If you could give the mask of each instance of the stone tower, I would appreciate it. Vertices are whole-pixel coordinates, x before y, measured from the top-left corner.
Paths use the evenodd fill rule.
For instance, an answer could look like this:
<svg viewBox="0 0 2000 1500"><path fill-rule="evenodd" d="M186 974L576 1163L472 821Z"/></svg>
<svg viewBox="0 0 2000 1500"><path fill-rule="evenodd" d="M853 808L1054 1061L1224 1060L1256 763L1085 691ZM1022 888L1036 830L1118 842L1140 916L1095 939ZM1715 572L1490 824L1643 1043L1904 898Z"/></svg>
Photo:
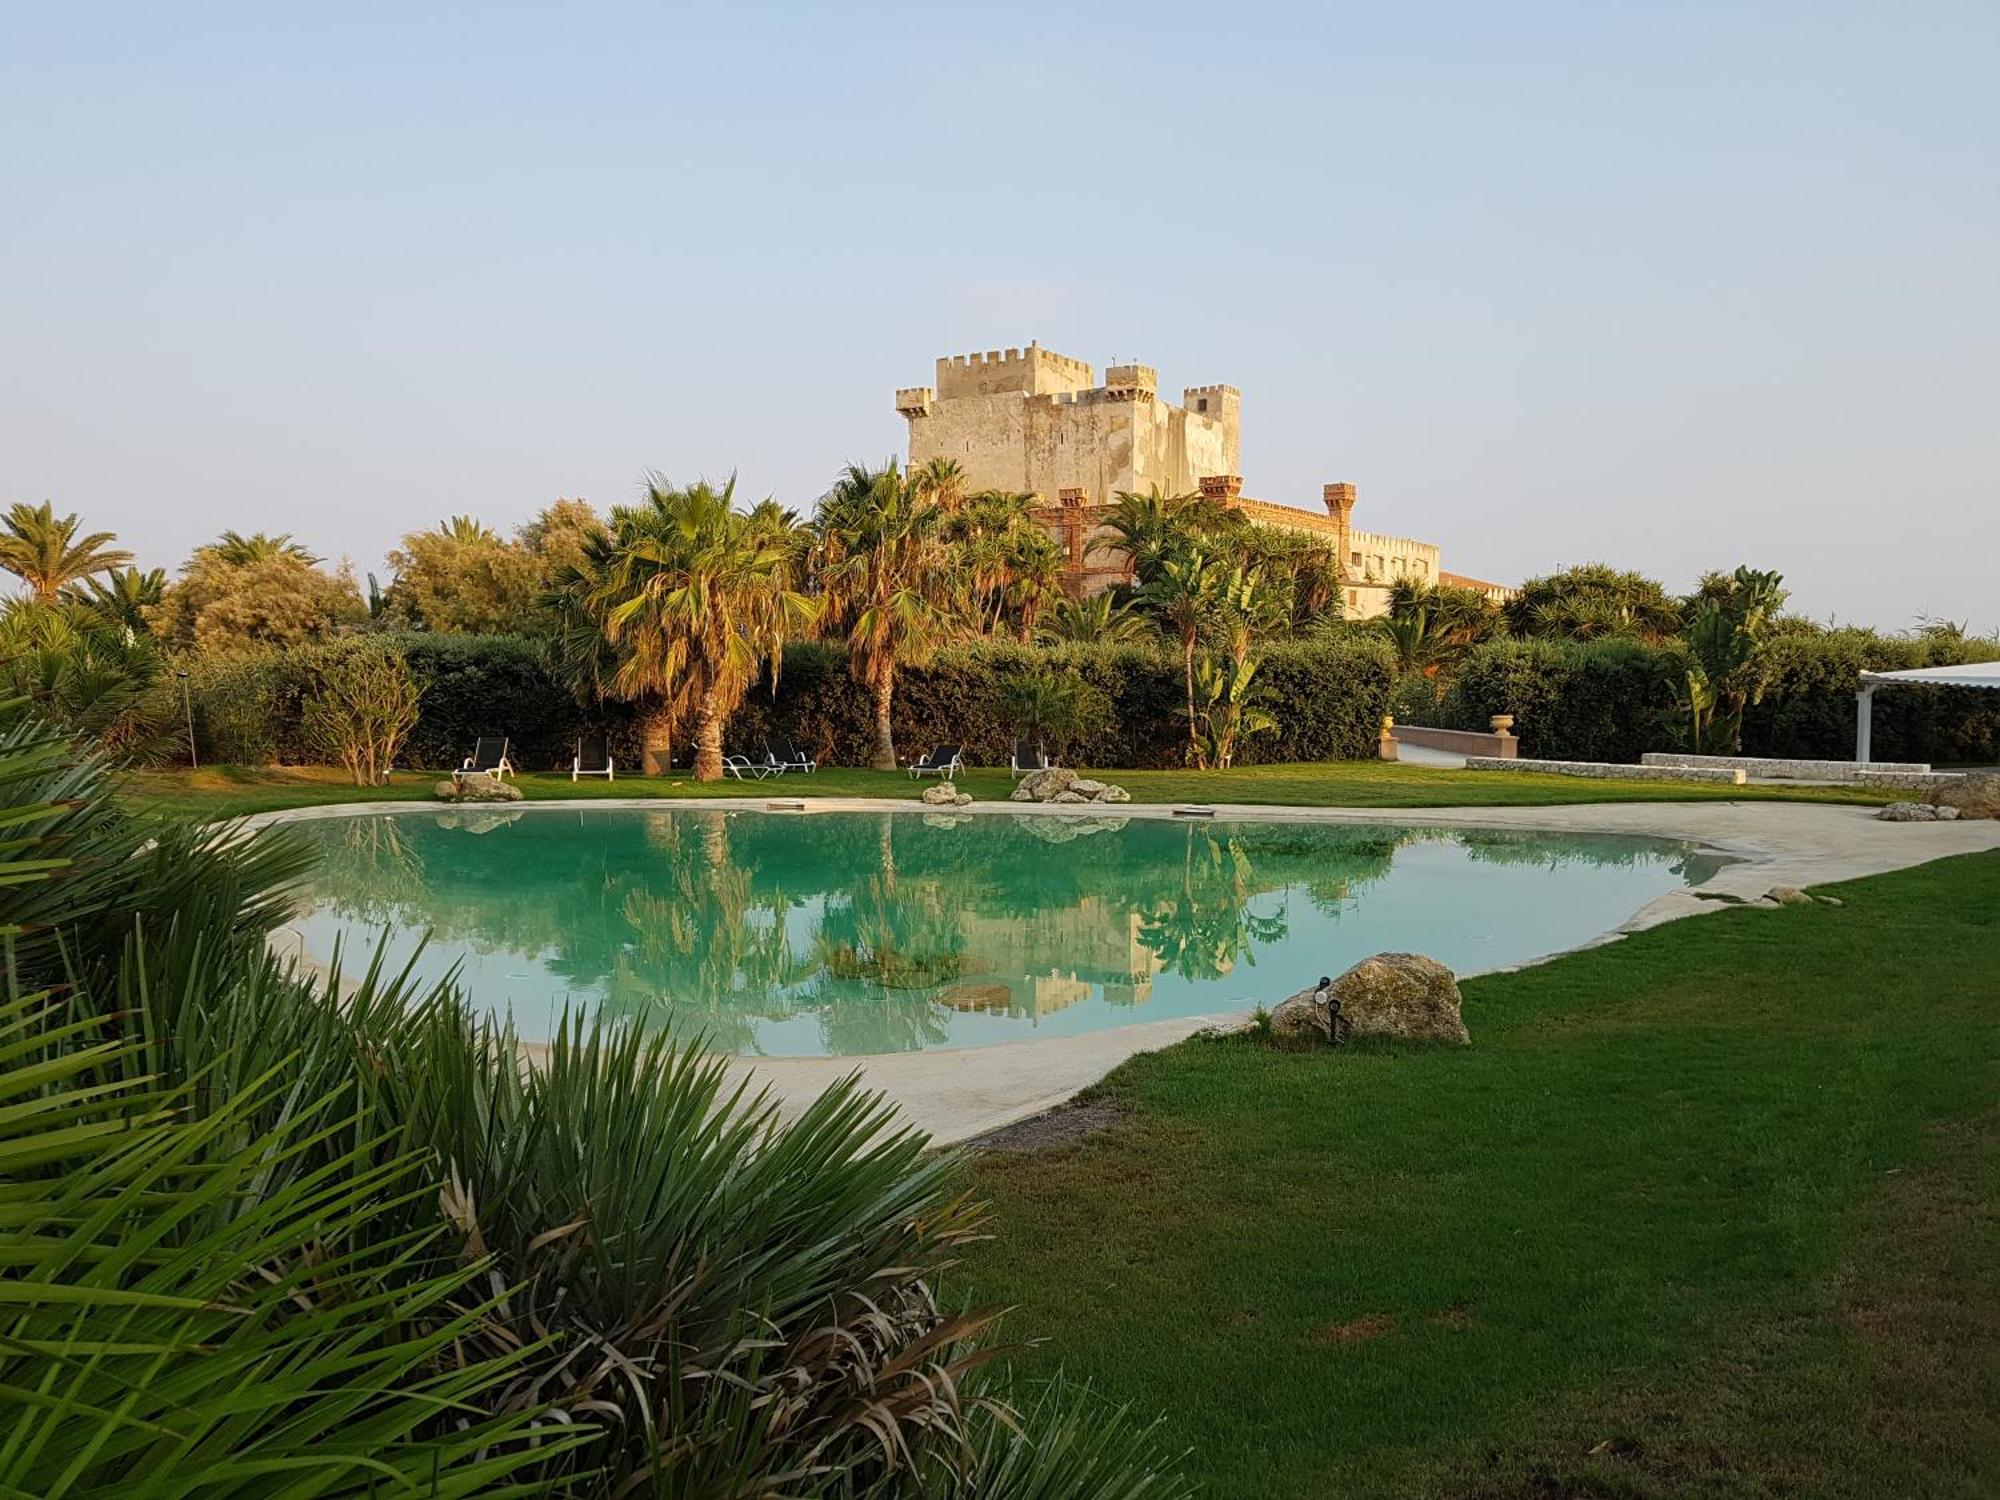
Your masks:
<svg viewBox="0 0 2000 1500"><path fill-rule="evenodd" d="M909 423L909 461L913 467L938 457L955 460L965 472L969 488L1031 493L1052 504L1066 491L1081 491L1091 504L1105 504L1120 490L1190 493L1208 476L1235 474L1240 468L1240 393L1226 384L1189 388L1180 407L1159 399L1155 369L1135 363L1109 367L1100 386L1090 365L1032 344L1025 348L939 358L933 386L898 390L895 405Z"/></svg>

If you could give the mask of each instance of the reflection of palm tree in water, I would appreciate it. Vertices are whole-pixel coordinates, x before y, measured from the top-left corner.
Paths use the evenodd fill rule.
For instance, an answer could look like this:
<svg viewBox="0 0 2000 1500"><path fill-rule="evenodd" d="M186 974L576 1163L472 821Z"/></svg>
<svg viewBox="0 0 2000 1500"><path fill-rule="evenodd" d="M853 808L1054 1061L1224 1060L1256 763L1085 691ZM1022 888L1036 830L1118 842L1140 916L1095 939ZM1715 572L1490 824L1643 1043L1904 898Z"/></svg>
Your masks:
<svg viewBox="0 0 2000 1500"><path fill-rule="evenodd" d="M1250 912L1247 902L1255 892L1253 862L1236 838L1217 838L1209 829L1186 828L1178 888L1156 903L1140 922L1139 940L1157 956L1163 969L1189 979L1212 979L1232 970L1238 959L1254 964L1254 943L1279 941L1287 935L1288 925L1284 908L1269 917Z"/></svg>
<svg viewBox="0 0 2000 1500"><path fill-rule="evenodd" d="M761 907L753 906L750 872L733 862L726 820L721 814L700 814L691 819L662 818L648 829L649 841L665 855L654 873L666 876L625 892L618 911L631 937L621 946L607 990L606 1008L629 1012L648 1022L705 1035L716 1046L735 1051L755 1051L756 1021L782 1018L794 1009L786 993L811 971L790 950L785 913L791 903L780 891Z"/></svg>

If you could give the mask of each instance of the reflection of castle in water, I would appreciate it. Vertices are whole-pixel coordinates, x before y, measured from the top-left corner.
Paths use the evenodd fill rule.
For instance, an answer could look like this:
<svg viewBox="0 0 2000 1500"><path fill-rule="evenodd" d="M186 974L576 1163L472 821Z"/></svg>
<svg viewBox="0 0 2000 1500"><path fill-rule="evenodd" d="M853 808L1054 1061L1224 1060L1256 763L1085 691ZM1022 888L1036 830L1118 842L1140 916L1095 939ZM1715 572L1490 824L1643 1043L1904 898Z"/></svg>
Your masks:
<svg viewBox="0 0 2000 1500"><path fill-rule="evenodd" d="M933 998L953 1009L1039 1018L1099 994L1109 1003L1133 1007L1150 999L1161 959L1142 939L1143 916L1128 905L1087 894L1069 906L1046 908L1023 915L967 911L961 915L959 929L965 942L965 968L976 976L942 988ZM1050 953L1065 955L1066 965L1040 973Z"/></svg>

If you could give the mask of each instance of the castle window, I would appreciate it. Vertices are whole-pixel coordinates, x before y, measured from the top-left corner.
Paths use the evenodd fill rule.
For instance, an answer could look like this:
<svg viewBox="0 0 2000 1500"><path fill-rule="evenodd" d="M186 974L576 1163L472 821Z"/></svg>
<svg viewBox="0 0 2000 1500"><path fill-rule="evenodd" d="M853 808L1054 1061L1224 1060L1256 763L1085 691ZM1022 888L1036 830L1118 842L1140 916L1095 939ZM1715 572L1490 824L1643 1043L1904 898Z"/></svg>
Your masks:
<svg viewBox="0 0 2000 1500"><path fill-rule="evenodd" d="M1205 414L1209 408L1209 403L1208 398L1199 398L1197 404L1197 411Z"/></svg>

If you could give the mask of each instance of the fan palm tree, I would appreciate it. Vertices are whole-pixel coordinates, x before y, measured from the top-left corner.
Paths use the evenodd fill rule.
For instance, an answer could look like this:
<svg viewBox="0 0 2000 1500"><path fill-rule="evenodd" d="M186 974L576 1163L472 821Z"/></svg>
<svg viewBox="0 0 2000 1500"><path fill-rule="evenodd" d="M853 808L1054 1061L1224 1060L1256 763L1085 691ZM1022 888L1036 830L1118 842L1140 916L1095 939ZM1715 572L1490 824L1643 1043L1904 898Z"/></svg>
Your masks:
<svg viewBox="0 0 2000 1500"><path fill-rule="evenodd" d="M875 748L872 763L877 769L895 770L897 764L891 718L897 671L903 666L922 666L952 634L950 551L942 536L944 513L927 489L908 480L893 463L875 471L851 465L821 502L815 525L827 604L834 618L846 623L853 670L871 693Z"/></svg>
<svg viewBox="0 0 2000 1500"><path fill-rule="evenodd" d="M1143 614L1129 604L1121 603L1107 592L1082 599L1059 598L1040 622L1040 635L1047 642L1065 644L1131 644L1146 640L1152 631Z"/></svg>
<svg viewBox="0 0 2000 1500"><path fill-rule="evenodd" d="M117 539L112 532L79 533L80 521L75 513L57 518L49 502L40 505L14 504L0 523L0 568L22 579L38 603L54 603L66 586L132 562L132 553L110 545Z"/></svg>
<svg viewBox="0 0 2000 1500"><path fill-rule="evenodd" d="M685 714L693 717L697 781L722 779L722 726L766 663L777 664L786 636L807 627L817 615L818 603L792 587L792 548L768 523L733 509L734 478L717 491L705 482L680 490L655 476L641 505L614 510L606 567L587 600L619 658L609 683L622 696L649 698L662 706L649 724L669 733ZM648 768L657 769L664 735L648 733Z"/></svg>

